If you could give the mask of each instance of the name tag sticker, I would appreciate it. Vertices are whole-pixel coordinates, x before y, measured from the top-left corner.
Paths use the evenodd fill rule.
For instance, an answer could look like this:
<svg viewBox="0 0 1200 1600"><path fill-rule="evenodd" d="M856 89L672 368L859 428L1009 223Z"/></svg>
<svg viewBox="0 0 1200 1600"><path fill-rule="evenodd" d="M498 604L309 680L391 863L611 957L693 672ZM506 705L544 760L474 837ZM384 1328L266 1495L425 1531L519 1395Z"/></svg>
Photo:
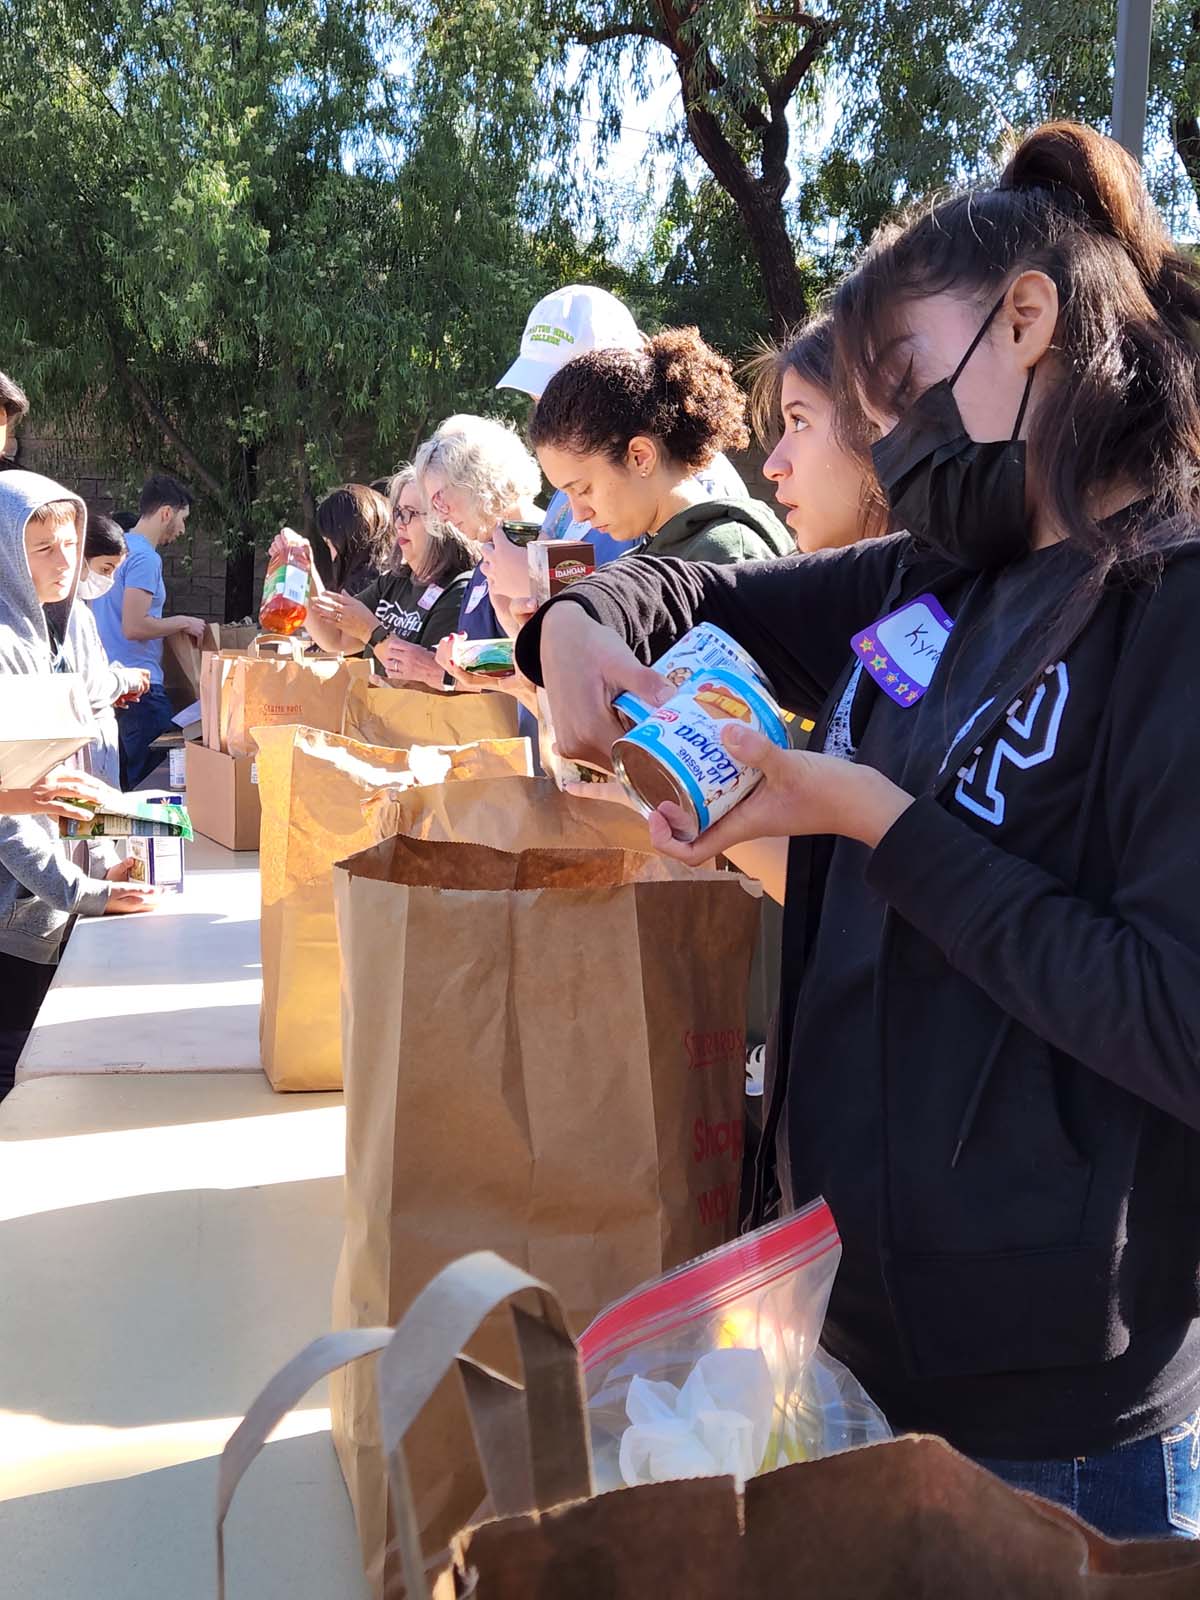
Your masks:
<svg viewBox="0 0 1200 1600"><path fill-rule="evenodd" d="M865 670L888 696L901 706L911 706L923 697L931 681L953 626L953 621L932 594L923 594L854 636L851 648Z"/></svg>
<svg viewBox="0 0 1200 1600"><path fill-rule="evenodd" d="M486 583L481 583L469 596L466 606L466 614L471 614L478 606L481 601L488 592Z"/></svg>
<svg viewBox="0 0 1200 1600"><path fill-rule="evenodd" d="M430 610L444 591L444 586L430 585L423 593L417 603L419 608L423 610Z"/></svg>

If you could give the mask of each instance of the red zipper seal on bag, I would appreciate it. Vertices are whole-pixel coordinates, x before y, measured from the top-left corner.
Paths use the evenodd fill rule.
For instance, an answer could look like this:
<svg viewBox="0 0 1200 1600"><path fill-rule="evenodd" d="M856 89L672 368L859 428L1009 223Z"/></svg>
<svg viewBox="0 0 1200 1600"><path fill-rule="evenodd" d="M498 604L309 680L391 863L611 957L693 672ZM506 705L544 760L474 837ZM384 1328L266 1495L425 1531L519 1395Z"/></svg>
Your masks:
<svg viewBox="0 0 1200 1600"><path fill-rule="evenodd" d="M751 1292L757 1291L840 1247L840 1240L828 1202L818 1198L791 1215L731 1242L634 1291L602 1312L582 1334L578 1347L585 1370L602 1360L609 1360L652 1337L656 1338Z"/></svg>

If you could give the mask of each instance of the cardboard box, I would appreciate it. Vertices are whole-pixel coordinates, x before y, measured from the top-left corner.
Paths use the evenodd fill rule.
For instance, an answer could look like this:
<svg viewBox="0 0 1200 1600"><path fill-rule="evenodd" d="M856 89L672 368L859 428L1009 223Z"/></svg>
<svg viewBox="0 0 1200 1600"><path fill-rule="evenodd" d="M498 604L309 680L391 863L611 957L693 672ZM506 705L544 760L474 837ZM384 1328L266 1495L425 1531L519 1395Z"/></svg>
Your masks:
<svg viewBox="0 0 1200 1600"><path fill-rule="evenodd" d="M175 892L183 891L185 879L184 842L183 838L135 837L127 841L126 853L136 864L129 881Z"/></svg>
<svg viewBox="0 0 1200 1600"><path fill-rule="evenodd" d="M82 679L74 674L8 675L0 702L0 788L23 789L33 786L51 769L66 760L98 736Z"/></svg>
<svg viewBox="0 0 1200 1600"><path fill-rule="evenodd" d="M529 566L531 596L539 606L573 583L595 572L595 548L585 541L557 541L547 540L528 545L527 551Z"/></svg>
<svg viewBox="0 0 1200 1600"><path fill-rule="evenodd" d="M261 812L254 757L234 757L192 740L186 746L186 767L188 807L194 830L230 850L258 850Z"/></svg>

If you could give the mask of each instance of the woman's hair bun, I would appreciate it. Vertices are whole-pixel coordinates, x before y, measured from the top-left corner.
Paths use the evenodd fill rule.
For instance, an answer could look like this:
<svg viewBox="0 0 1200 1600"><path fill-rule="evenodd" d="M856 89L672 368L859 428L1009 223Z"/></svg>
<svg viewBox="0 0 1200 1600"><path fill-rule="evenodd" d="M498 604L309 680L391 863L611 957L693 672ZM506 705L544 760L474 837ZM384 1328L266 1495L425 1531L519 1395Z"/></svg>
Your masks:
<svg viewBox="0 0 1200 1600"><path fill-rule="evenodd" d="M603 451L618 463L623 462L631 439L640 435L655 437L675 462L694 471L707 466L718 452L744 449L749 442L745 397L735 381L730 363L703 340L695 327L668 329L647 340L642 349L593 351L572 359L550 380L530 422L529 436L533 446L559 445L584 454Z"/></svg>
<svg viewBox="0 0 1200 1600"><path fill-rule="evenodd" d="M1000 188L1047 191L1063 210L1081 209L1096 228L1111 235L1125 247L1148 287L1156 282L1174 248L1147 190L1139 164L1115 141L1079 123L1060 121L1043 125L1020 142L1003 173Z"/></svg>

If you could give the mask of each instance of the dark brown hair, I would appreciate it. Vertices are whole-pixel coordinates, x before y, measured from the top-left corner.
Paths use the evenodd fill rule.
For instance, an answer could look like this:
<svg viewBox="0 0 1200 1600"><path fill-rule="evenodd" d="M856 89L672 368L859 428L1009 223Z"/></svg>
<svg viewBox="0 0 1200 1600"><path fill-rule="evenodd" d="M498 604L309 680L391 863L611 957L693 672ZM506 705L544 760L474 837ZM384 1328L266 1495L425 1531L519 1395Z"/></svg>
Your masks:
<svg viewBox="0 0 1200 1600"><path fill-rule="evenodd" d="M388 569L394 538L390 507L381 494L366 485L351 482L334 490L321 501L316 510L317 531L336 549L331 583L352 593L355 587L362 588Z"/></svg>
<svg viewBox="0 0 1200 1600"><path fill-rule="evenodd" d="M832 314L822 312L794 331L779 344L763 343L742 369L749 382L749 418L756 439L763 450L771 450L780 439L782 382L789 370L834 402L835 343ZM836 443L859 466L863 474L861 539L879 537L888 531L889 508L875 475L869 451L862 440L843 439L838 429Z"/></svg>
<svg viewBox="0 0 1200 1600"><path fill-rule="evenodd" d="M702 340L696 327L667 330L650 339L641 351L608 350L588 352L569 361L549 382L532 415L529 432L531 446L553 445L586 455L601 453L623 465L630 441L638 435L655 438L674 462L694 471L705 467L720 451L744 449L749 442L745 398L735 381L730 363Z"/></svg>
<svg viewBox="0 0 1200 1600"><path fill-rule="evenodd" d="M28 398L20 385L6 374L0 371L0 410L3 410L7 424L13 426L27 415L29 408Z"/></svg>
<svg viewBox="0 0 1200 1600"><path fill-rule="evenodd" d="M155 473L146 479L139 496L139 512L141 516L147 516L164 507L180 510L191 507L193 500L191 492L180 480L167 473Z"/></svg>
<svg viewBox="0 0 1200 1600"><path fill-rule="evenodd" d="M103 513L89 513L85 541L85 560L114 556L124 559L129 551L124 531L112 517Z"/></svg>
<svg viewBox="0 0 1200 1600"><path fill-rule="evenodd" d="M856 397L889 414L910 397L899 393L894 351L907 303L947 291L975 299L983 316L1019 272L1037 269L1056 283L1060 308L1052 349L1061 374L1051 400L1035 405L1029 429L1027 474L1036 496L1069 540L1092 554L1096 583L1116 564L1151 556L1156 524L1200 508L1200 268L1172 245L1133 159L1117 143L1082 125L1060 122L1044 125L1021 141L995 187L970 191L909 214L883 229L834 297L837 390L843 436L861 443L869 434ZM1094 490L1127 483L1150 502L1148 515L1102 524L1095 514ZM1160 530L1159 543L1178 531Z"/></svg>

